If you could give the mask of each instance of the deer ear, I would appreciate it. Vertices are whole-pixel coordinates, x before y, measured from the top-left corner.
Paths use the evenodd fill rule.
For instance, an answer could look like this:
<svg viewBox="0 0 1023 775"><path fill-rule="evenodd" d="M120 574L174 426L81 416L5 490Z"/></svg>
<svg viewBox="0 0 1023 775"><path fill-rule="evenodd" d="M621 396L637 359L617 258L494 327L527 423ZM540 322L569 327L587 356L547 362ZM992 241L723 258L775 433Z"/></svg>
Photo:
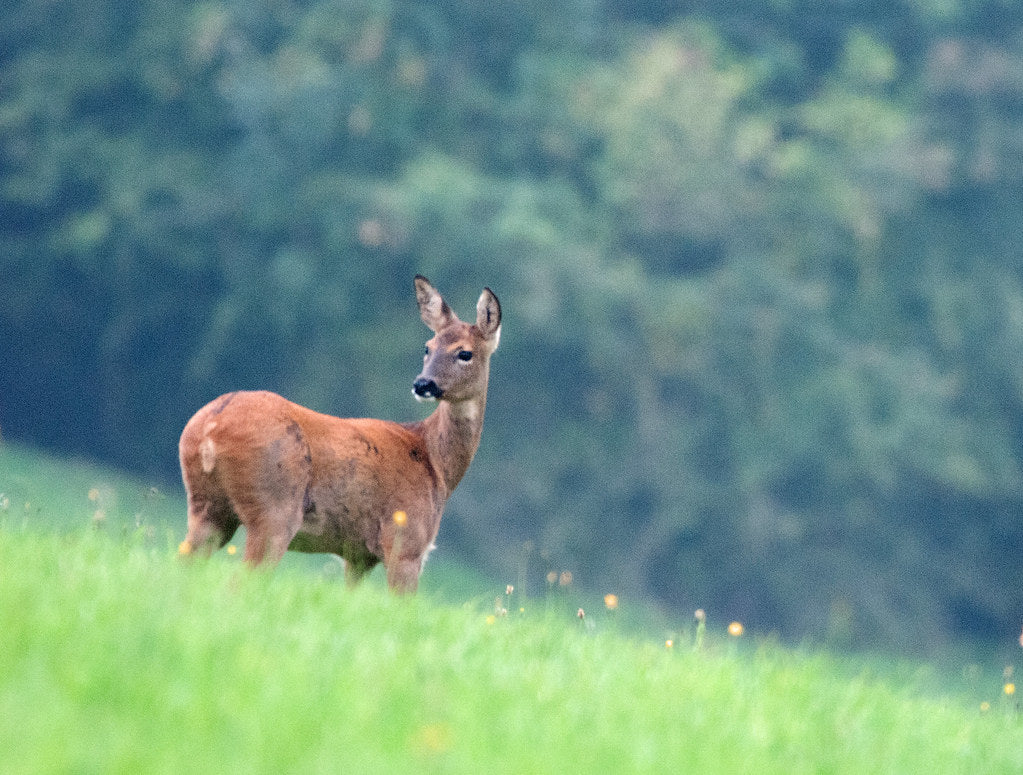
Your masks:
<svg viewBox="0 0 1023 775"><path fill-rule="evenodd" d="M415 276L415 290L422 320L432 331L437 332L453 321L454 315L451 310L437 290L432 286L426 278L420 275Z"/></svg>
<svg viewBox="0 0 1023 775"><path fill-rule="evenodd" d="M482 336L491 343L491 351L497 348L500 336L501 316L501 308L498 298L489 288L485 288L479 298L477 305L477 320L475 326Z"/></svg>

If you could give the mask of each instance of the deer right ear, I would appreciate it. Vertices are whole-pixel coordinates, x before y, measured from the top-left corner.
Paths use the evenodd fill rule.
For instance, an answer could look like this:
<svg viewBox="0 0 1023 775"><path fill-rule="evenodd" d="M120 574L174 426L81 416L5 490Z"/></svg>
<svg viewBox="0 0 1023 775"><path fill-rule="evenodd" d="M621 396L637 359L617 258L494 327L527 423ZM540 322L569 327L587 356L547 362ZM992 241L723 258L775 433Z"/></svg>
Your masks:
<svg viewBox="0 0 1023 775"><path fill-rule="evenodd" d="M415 275L415 290L422 320L435 333L451 323L454 318L454 314L439 293L429 282L426 278L420 275Z"/></svg>

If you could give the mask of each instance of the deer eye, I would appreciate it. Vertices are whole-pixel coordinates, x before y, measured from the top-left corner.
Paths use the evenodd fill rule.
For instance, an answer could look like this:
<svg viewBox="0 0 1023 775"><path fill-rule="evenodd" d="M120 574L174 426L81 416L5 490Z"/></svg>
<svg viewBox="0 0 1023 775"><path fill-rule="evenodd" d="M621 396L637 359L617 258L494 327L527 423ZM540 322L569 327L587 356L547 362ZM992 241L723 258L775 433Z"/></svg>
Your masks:
<svg viewBox="0 0 1023 775"><path fill-rule="evenodd" d="M467 362L471 360L473 356L473 352L466 350L462 350L457 354L457 358L462 361Z"/></svg>
<svg viewBox="0 0 1023 775"><path fill-rule="evenodd" d="M430 351L429 346L425 346L424 349L424 357L429 355Z"/></svg>

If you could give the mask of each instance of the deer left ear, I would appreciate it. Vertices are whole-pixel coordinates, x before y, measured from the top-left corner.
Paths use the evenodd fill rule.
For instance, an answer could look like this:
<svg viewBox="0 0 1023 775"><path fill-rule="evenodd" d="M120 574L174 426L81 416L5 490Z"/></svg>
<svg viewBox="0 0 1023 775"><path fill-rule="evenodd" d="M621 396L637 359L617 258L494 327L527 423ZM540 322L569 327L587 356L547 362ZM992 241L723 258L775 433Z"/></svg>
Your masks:
<svg viewBox="0 0 1023 775"><path fill-rule="evenodd" d="M500 304L496 296L489 288L485 288L480 297L477 304L477 318L475 326L485 340L491 343L491 351L495 350L500 339L501 311Z"/></svg>

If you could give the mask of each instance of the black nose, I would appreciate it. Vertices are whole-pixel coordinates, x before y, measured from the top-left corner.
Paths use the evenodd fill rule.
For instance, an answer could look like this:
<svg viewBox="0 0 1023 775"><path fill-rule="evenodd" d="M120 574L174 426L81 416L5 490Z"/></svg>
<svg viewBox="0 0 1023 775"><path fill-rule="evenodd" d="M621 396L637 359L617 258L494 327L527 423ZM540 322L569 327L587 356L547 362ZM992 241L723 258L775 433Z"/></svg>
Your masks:
<svg viewBox="0 0 1023 775"><path fill-rule="evenodd" d="M413 384L413 391L416 396L422 398L428 398L439 399L443 392L435 382L434 380L421 377L415 380Z"/></svg>

